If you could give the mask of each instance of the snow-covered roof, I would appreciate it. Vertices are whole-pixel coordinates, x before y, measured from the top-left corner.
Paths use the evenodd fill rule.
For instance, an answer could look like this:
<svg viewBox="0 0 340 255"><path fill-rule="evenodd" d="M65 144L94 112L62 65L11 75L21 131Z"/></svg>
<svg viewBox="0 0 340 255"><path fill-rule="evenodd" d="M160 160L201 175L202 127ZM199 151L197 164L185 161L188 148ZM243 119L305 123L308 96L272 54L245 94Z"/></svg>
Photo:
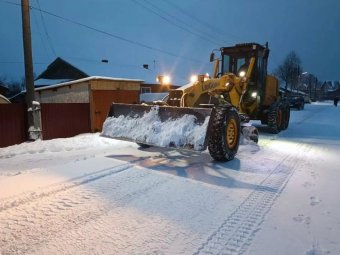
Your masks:
<svg viewBox="0 0 340 255"><path fill-rule="evenodd" d="M281 87L280 86L280 90L284 92L288 92L297 94L306 95L308 95L304 92L299 90L287 88L288 89Z"/></svg>
<svg viewBox="0 0 340 255"><path fill-rule="evenodd" d="M185 89L193 85L194 83L195 82L191 82L187 84L186 84L180 87L183 89Z"/></svg>
<svg viewBox="0 0 340 255"><path fill-rule="evenodd" d="M35 87L37 87L53 85L67 82L72 81L71 79L39 79L35 81L34 82Z"/></svg>
<svg viewBox="0 0 340 255"><path fill-rule="evenodd" d="M6 97L0 94L0 98L1 100L0 101L4 101L8 103L11 103Z"/></svg>
<svg viewBox="0 0 340 255"><path fill-rule="evenodd" d="M167 93L144 93L140 95L140 101L149 102L157 101L161 100L169 94Z"/></svg>
<svg viewBox="0 0 340 255"><path fill-rule="evenodd" d="M46 86L40 88L36 88L35 91L39 91L49 89L54 88L71 85L74 84L91 80L98 80L102 79L102 80L121 81L126 81L139 82L143 82L143 80L135 79L117 78L108 77L96 76L92 76L85 78L71 81L59 83L57 84Z"/></svg>

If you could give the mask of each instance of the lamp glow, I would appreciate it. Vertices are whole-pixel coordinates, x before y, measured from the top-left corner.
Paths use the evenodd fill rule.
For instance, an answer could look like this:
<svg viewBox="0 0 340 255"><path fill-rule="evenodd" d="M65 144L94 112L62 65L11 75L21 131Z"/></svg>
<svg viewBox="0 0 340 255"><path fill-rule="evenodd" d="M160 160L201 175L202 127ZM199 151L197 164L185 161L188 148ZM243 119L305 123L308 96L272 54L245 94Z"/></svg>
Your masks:
<svg viewBox="0 0 340 255"><path fill-rule="evenodd" d="M252 92L251 97L256 98L257 96L257 92Z"/></svg>
<svg viewBox="0 0 340 255"><path fill-rule="evenodd" d="M198 81L198 76L197 75L193 75L190 77L190 81L193 83L197 81Z"/></svg>

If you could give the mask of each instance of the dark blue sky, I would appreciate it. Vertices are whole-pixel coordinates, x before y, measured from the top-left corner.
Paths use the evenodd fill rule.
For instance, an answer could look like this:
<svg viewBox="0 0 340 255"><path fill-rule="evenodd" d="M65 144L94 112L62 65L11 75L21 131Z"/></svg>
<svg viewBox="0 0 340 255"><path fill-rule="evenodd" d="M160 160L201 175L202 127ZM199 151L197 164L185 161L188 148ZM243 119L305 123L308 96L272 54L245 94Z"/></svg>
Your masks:
<svg viewBox="0 0 340 255"><path fill-rule="evenodd" d="M300 56L304 70L314 74L321 80L340 80L340 0L209 0L57 0L29 0L32 7L31 16L34 70L39 75L56 57L60 57L92 75L103 75L117 77L145 79L152 82L157 73L170 73L176 84L186 84L193 73L211 72L212 67L209 63L209 55L212 49L233 45L242 42L257 42L263 44L268 41L271 50L269 72L273 71L283 60L288 53L293 50ZM19 80L24 75L21 18L21 12L19 0L0 0L1 29L0 34L0 75ZM142 64L149 64L150 70L143 69ZM100 59L109 59L108 63L102 63ZM46 12L39 12L40 8Z"/></svg>

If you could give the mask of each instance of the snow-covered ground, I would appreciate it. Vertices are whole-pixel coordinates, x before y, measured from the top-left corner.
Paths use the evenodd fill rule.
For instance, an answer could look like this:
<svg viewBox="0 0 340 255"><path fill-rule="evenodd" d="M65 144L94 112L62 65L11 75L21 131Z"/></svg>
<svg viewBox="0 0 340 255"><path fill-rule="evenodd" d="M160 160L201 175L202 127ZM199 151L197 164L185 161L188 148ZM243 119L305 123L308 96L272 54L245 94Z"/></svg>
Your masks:
<svg viewBox="0 0 340 255"><path fill-rule="evenodd" d="M222 163L212 161L207 151L202 153L155 148L141 149L135 144L102 137L97 134L85 134L73 138L27 143L0 149L0 254L226 254L294 254L313 255L340 254L340 200L338 196L340 177L340 110L329 103L317 103L306 106L304 111L292 111L290 128L277 135L266 134L265 128L256 122L260 130L260 144L243 143L234 161Z"/></svg>

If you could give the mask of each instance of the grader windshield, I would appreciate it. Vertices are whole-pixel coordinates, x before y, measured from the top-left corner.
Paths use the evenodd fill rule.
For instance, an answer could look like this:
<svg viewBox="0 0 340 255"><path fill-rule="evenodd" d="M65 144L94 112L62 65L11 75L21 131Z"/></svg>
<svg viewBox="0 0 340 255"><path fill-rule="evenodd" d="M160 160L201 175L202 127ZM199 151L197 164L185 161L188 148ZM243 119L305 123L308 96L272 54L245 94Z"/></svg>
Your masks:
<svg viewBox="0 0 340 255"><path fill-rule="evenodd" d="M243 57L236 58L229 55L223 55L222 60L222 73L232 73L236 75L239 75L239 72L244 69L246 68L247 64L249 64L249 58Z"/></svg>
<svg viewBox="0 0 340 255"><path fill-rule="evenodd" d="M265 82L265 78L267 74L267 60L269 52L268 48L258 44L248 43L250 44L239 44L232 47L225 47L221 48L222 61L221 66L221 73L224 74L228 73L232 73L240 77L244 76L248 69L250 59L255 56L255 65L250 78L252 84L262 88Z"/></svg>

